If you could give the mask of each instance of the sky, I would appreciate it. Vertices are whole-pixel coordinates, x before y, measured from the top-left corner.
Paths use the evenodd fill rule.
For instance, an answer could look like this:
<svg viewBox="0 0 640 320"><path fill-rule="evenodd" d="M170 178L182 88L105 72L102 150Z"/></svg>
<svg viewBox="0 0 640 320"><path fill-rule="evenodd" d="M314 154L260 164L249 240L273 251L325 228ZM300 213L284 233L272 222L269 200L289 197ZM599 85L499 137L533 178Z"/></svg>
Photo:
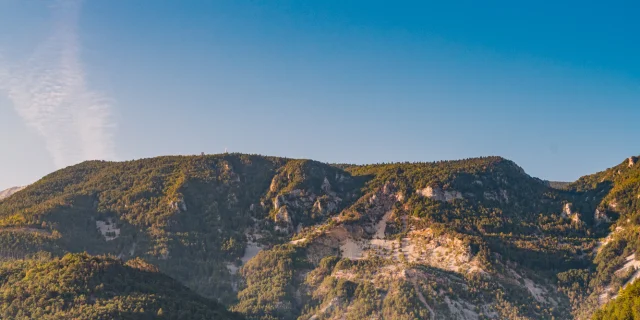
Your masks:
<svg viewBox="0 0 640 320"><path fill-rule="evenodd" d="M640 113L640 23L640 1L385 1L325 0L321 1L95 0L1 0L0 11L0 189L32 183L52 171L89 159L125 160L173 154L239 152L312 159L340 163L372 163L402 161L428 161L497 155L513 160L534 176L551 180L571 181L581 176L606 169L640 152L637 142Z"/></svg>

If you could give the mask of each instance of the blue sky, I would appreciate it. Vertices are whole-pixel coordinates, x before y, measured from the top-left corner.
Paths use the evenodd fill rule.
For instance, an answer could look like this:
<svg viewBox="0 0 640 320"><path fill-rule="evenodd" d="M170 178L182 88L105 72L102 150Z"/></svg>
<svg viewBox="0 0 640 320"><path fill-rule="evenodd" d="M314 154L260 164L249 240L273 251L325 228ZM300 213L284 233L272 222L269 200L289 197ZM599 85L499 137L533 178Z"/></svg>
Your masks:
<svg viewBox="0 0 640 320"><path fill-rule="evenodd" d="M0 188L29 183L56 169L86 159L101 158L123 160L169 154L223 153L225 147L232 151L314 159L329 162L369 163L399 161L424 161L498 155L514 160L532 175L551 180L569 180L613 166L629 156L640 154L636 139L640 109L640 23L637 18L639 2L515 1L159 1L155 0L53 1L54 7L43 1L7 0L0 3L0 77L5 69L4 89L0 82Z"/></svg>

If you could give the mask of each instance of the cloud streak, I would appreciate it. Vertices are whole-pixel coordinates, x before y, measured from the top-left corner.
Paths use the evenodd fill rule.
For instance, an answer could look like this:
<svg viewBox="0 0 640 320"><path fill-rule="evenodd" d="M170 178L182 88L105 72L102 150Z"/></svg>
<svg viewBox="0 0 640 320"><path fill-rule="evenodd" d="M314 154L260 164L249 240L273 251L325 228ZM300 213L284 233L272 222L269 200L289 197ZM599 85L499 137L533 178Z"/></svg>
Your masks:
<svg viewBox="0 0 640 320"><path fill-rule="evenodd" d="M81 6L81 0L57 0L51 7L54 25L48 38L38 46L31 56L21 65L10 66L0 61L0 86L11 101L16 111L28 126L36 130L43 138L56 167L60 168L90 159L115 159L113 139L112 135L115 125L112 121L110 101L104 96L87 88L85 72L80 60L80 49L77 30L78 18Z"/></svg>

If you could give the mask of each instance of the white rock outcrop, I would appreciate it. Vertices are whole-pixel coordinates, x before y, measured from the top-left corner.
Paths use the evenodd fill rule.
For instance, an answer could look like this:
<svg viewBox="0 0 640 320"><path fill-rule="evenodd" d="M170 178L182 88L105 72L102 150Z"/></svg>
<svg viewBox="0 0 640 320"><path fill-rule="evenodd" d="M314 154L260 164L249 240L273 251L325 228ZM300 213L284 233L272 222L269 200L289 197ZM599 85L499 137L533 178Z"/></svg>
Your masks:
<svg viewBox="0 0 640 320"><path fill-rule="evenodd" d="M578 223L581 221L580 218L580 213L576 212L573 212L573 207L571 203L566 203L563 207L563 212L561 213L561 217L571 219L573 222Z"/></svg>
<svg viewBox="0 0 640 320"><path fill-rule="evenodd" d="M596 209L594 213L594 219L597 225L598 224L604 222L611 222L611 219L607 216L606 212Z"/></svg>
<svg viewBox="0 0 640 320"><path fill-rule="evenodd" d="M439 188L434 188L429 186L422 189L417 190L416 193L422 196L438 201L445 201L449 202L458 199L464 199L461 193L455 190L451 191L447 190L446 192Z"/></svg>
<svg viewBox="0 0 640 320"><path fill-rule="evenodd" d="M328 199L317 199L314 204L313 207L313 211L316 212L324 214L327 213L333 213L337 212L338 206L338 202L336 201L331 201Z"/></svg>
<svg viewBox="0 0 640 320"><path fill-rule="evenodd" d="M170 207L175 210L179 212L185 212L187 211L187 207L185 202L183 201L185 200L179 199L181 200L177 200L170 203Z"/></svg>
<svg viewBox="0 0 640 320"><path fill-rule="evenodd" d="M573 212L572 211L572 207L571 203L566 203L563 208L563 211L561 216L564 218L568 218L572 216Z"/></svg>

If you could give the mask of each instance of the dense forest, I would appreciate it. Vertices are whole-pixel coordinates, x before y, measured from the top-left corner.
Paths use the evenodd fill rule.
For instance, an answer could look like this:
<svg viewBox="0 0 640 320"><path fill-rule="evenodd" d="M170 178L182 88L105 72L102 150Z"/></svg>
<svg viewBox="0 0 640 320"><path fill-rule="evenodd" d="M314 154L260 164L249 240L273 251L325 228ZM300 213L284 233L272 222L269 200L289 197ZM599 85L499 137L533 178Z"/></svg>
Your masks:
<svg viewBox="0 0 640 320"><path fill-rule="evenodd" d="M27 259L9 260L0 264L0 314L3 319L240 319L240 317L229 312L222 306L198 295L174 280L158 272L156 268L139 259L130 260L126 264L114 257L92 257L85 254L68 254L61 258L52 258L43 253Z"/></svg>
<svg viewBox="0 0 640 320"><path fill-rule="evenodd" d="M0 254L8 270L25 270L42 265L54 268L91 264L138 272L170 281L166 274L200 295L189 308L198 315L221 308L205 299L212 299L247 319L423 319L586 319L594 315L600 319L610 314L614 304L633 305L635 292L629 284L637 275L635 270L640 222L640 165L634 157L612 168L569 184L545 181L530 176L514 163L499 156L424 163L399 163L364 165L330 165L314 161L241 154L215 155L162 157L123 162L91 161L57 171L0 202ZM10 295L2 312L18 312L11 316L56 315L61 309L81 312L83 300L61 300L46 295L33 304L18 305L17 296ZM161 297L135 299L119 295L104 300L112 312L130 312L134 315L175 312ZM93 283L82 293L56 293L55 297L91 297ZM187 288L163 283L166 297L176 290L190 297ZM146 282L131 296L142 296ZM80 318L90 314L101 317L102 313L77 313ZM27 285L11 281L11 288ZM95 281L83 276L81 281Z"/></svg>
<svg viewBox="0 0 640 320"><path fill-rule="evenodd" d="M620 291L619 295L615 300L608 303L600 310L596 312L593 318L595 320L617 320L640 319L640 282L637 281Z"/></svg>

